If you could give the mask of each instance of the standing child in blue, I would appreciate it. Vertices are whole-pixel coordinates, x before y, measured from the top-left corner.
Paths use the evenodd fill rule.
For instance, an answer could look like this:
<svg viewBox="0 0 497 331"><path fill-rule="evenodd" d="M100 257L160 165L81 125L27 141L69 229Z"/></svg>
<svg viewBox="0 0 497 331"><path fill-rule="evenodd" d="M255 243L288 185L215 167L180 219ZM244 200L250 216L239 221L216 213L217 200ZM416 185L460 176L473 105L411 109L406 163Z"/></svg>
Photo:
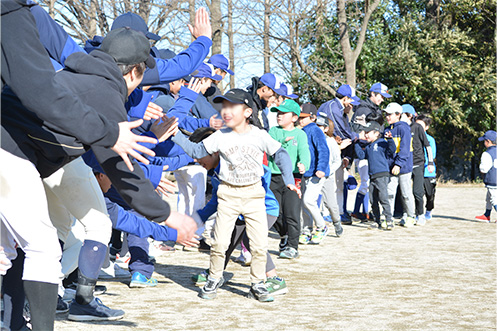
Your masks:
<svg viewBox="0 0 497 331"><path fill-rule="evenodd" d="M429 166L428 157L425 150L424 178L424 190L426 198L426 206L425 204L426 211L425 216L425 220L432 220L432 211L434 208L434 204L436 189L436 167L435 162L433 164L433 169L430 169ZM433 160L435 161L436 155L436 143L434 138L430 135L427 132L432 122L432 118L422 114L417 117L416 122L422 126L425 131L425 133L431 148Z"/></svg>
<svg viewBox="0 0 497 331"><path fill-rule="evenodd" d="M317 108L312 104L308 103L303 105L299 120L300 126L307 135L311 158L310 167L304 174L302 182L302 187L303 195L302 200L304 209L302 214L303 223L299 242L303 244L311 243L318 244L323 240L326 235L328 230L318 204L318 199L326 179L329 175L330 171L329 165L330 153L323 131L317 126L315 122L317 118ZM312 234L313 222L313 218L316 225L316 229Z"/></svg>
<svg viewBox="0 0 497 331"><path fill-rule="evenodd" d="M381 137L381 127L379 123L373 121L368 123L368 126L364 127L365 138L369 143L364 149L358 144L354 145L356 154L359 159L367 159L369 167L368 169L370 181L369 189L374 220L374 225L387 230L392 230L394 226L393 221L392 210L389 202L388 189L390 168L388 159L389 160L395 152L396 148L395 142L391 139L385 139ZM381 204L383 209L382 215L380 216L379 204Z"/></svg>
<svg viewBox="0 0 497 331"><path fill-rule="evenodd" d="M484 146L488 149L481 155L480 171L484 176L484 182L487 189L486 204L486 209L484 214L475 218L477 219L490 222L490 217L492 206L497 212L497 149L496 147L497 135L496 131L488 130L483 136L479 138L479 141L484 141Z"/></svg>
<svg viewBox="0 0 497 331"><path fill-rule="evenodd" d="M385 137L393 139L396 145L396 150L394 155L389 161L391 169L390 182L388 186L388 191L391 209L394 210L395 197L398 187L400 186L404 211L407 212L407 218L401 221L401 225L408 227L414 226L415 222L414 198L411 183L413 164L413 157L411 139L411 130L409 124L401 120L401 116L403 112L402 106L397 103L392 102L386 108L388 126L385 130Z"/></svg>

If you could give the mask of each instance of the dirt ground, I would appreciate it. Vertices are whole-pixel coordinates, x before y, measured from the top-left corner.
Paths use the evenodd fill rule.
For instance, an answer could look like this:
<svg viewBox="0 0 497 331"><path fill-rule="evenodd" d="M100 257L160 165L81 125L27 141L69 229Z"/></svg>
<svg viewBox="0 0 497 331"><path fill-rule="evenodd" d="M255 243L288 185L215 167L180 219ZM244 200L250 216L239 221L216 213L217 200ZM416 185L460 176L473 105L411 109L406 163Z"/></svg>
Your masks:
<svg viewBox="0 0 497 331"><path fill-rule="evenodd" d="M292 261L275 259L279 274L287 280L289 294L277 297L273 303L260 303L245 297L249 282L249 269L233 262L229 265L225 274L233 278L219 290L217 299L210 301L200 299L197 295L200 290L191 283L190 276L208 267L208 255L197 252L178 251L158 257L154 276L160 282L156 288L130 290L126 284L119 282L102 282L109 290L99 298L108 306L125 310L126 314L123 320L111 322L85 323L67 321L65 315L57 317L56 330L285 330L470 330L496 330L496 225L473 221L474 217L484 211L486 189L482 186L450 186L438 188L433 219L425 227L403 228L397 227L391 232L367 229L360 224L344 227L344 234L340 239L330 234L320 246L304 246L300 248L301 258ZM276 254L279 240L271 234L269 248L271 253ZM355 191L348 203L353 203Z"/></svg>

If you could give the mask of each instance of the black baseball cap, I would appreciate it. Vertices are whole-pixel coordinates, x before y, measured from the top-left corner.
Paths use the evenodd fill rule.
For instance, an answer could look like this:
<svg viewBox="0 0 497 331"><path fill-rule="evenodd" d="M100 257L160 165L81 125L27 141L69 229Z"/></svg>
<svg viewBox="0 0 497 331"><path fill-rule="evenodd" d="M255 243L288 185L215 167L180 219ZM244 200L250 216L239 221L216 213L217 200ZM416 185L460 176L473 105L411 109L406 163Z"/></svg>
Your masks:
<svg viewBox="0 0 497 331"><path fill-rule="evenodd" d="M317 116L318 110L315 105L314 105L310 103L304 103L301 108L301 112L300 117L308 117L312 115L315 116Z"/></svg>
<svg viewBox="0 0 497 331"><path fill-rule="evenodd" d="M364 131L367 132L376 131L380 132L382 131L382 127L379 123L375 121L370 121L372 122L368 122L364 127Z"/></svg>
<svg viewBox="0 0 497 331"><path fill-rule="evenodd" d="M144 61L149 68L154 68L156 63L154 58L150 54L150 44L148 39L143 34L128 27L124 27L110 31L103 40L101 45L100 50L112 56L117 63L118 64L127 65L138 64Z"/></svg>
<svg viewBox="0 0 497 331"><path fill-rule="evenodd" d="M242 89L236 88L235 88L228 91L223 95L216 96L213 100L214 103L221 103L225 100L235 104L244 104L251 108L252 108L252 106L250 100L251 99L250 94L246 91Z"/></svg>

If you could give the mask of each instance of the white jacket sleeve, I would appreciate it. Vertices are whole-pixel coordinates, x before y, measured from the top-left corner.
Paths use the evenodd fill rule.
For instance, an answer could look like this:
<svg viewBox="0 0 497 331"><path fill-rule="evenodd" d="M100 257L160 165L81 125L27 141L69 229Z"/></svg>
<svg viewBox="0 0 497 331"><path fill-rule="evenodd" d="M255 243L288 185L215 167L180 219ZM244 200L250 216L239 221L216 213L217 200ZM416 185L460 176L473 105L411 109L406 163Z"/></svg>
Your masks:
<svg viewBox="0 0 497 331"><path fill-rule="evenodd" d="M487 152L484 152L481 157L480 170L480 172L484 174L486 173L492 168L493 164L492 156Z"/></svg>

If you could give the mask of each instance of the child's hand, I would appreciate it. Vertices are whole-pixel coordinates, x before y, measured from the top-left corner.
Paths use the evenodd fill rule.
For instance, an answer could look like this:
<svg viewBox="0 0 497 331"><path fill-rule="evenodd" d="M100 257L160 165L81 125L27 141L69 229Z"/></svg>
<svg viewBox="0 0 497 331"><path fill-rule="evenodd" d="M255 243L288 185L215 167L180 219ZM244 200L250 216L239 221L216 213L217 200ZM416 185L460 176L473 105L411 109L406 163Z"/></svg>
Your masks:
<svg viewBox="0 0 497 331"><path fill-rule="evenodd" d="M167 140L171 136L176 134L178 130L178 125L177 118L173 117L170 118L164 115L163 120L157 120L151 125L150 131L153 132L160 142Z"/></svg>
<svg viewBox="0 0 497 331"><path fill-rule="evenodd" d="M299 198L301 198L302 194L301 195L301 190L296 187L295 185L291 184L287 185L288 188L292 191L293 191L297 193Z"/></svg>
<svg viewBox="0 0 497 331"><path fill-rule="evenodd" d="M196 239L200 238L194 233L197 229L197 223L189 216L173 211L165 222L167 226L177 230L177 238L176 242L182 245L190 247L195 246L199 243Z"/></svg>
<svg viewBox="0 0 497 331"><path fill-rule="evenodd" d="M301 174L304 174L306 170L304 165L303 164L299 162L298 164L297 162L297 166L299 170L300 175Z"/></svg>
<svg viewBox="0 0 497 331"><path fill-rule="evenodd" d="M199 93L202 85L201 79L196 78L192 78L189 83L187 88L193 91L194 92Z"/></svg>
<svg viewBox="0 0 497 331"><path fill-rule="evenodd" d="M143 116L143 119L146 120L157 119L161 118L164 114L163 113L163 109L159 106L156 104L150 101L145 112Z"/></svg>
<svg viewBox="0 0 497 331"><path fill-rule="evenodd" d="M359 139L362 140L366 140L365 133L365 131L361 131L359 134Z"/></svg>
<svg viewBox="0 0 497 331"><path fill-rule="evenodd" d="M288 137L285 139L285 143L286 142L290 141L294 139L293 135L292 137Z"/></svg>
<svg viewBox="0 0 497 331"><path fill-rule="evenodd" d="M396 176L400 173L400 167L397 165L395 165L392 169L391 173Z"/></svg>
<svg viewBox="0 0 497 331"><path fill-rule="evenodd" d="M316 171L315 175L319 178L323 178L325 175L326 174L322 171Z"/></svg>
<svg viewBox="0 0 497 331"><path fill-rule="evenodd" d="M343 158L342 162L342 166L343 168L347 168L350 162L348 158Z"/></svg>
<svg viewBox="0 0 497 331"><path fill-rule="evenodd" d="M435 171L435 167L432 165L428 165L427 168L429 173L433 173Z"/></svg>
<svg viewBox="0 0 497 331"><path fill-rule="evenodd" d="M169 197L169 195L174 193L177 187L176 184L175 184L167 179L164 178L163 177L157 187L156 191L160 193L161 193L167 197Z"/></svg>
<svg viewBox="0 0 497 331"><path fill-rule="evenodd" d="M384 133L384 137L389 139L392 138L392 132L390 131L385 131Z"/></svg>
<svg viewBox="0 0 497 331"><path fill-rule="evenodd" d="M217 130L221 129L223 125L223 120L221 119L217 119L216 116L218 115L214 115L210 118L209 122L209 126Z"/></svg>
<svg viewBox="0 0 497 331"><path fill-rule="evenodd" d="M334 136L335 139L338 144L340 145L342 141L341 137L337 136Z"/></svg>
<svg viewBox="0 0 497 331"><path fill-rule="evenodd" d="M352 140L350 139L344 139L344 141L343 139L339 145L339 148L342 150L346 148L350 145L352 144Z"/></svg>
<svg viewBox="0 0 497 331"><path fill-rule="evenodd" d="M12 265L11 261L8 259L4 252L3 246L2 248L0 245L0 275L2 275L2 276L6 274L8 270Z"/></svg>

